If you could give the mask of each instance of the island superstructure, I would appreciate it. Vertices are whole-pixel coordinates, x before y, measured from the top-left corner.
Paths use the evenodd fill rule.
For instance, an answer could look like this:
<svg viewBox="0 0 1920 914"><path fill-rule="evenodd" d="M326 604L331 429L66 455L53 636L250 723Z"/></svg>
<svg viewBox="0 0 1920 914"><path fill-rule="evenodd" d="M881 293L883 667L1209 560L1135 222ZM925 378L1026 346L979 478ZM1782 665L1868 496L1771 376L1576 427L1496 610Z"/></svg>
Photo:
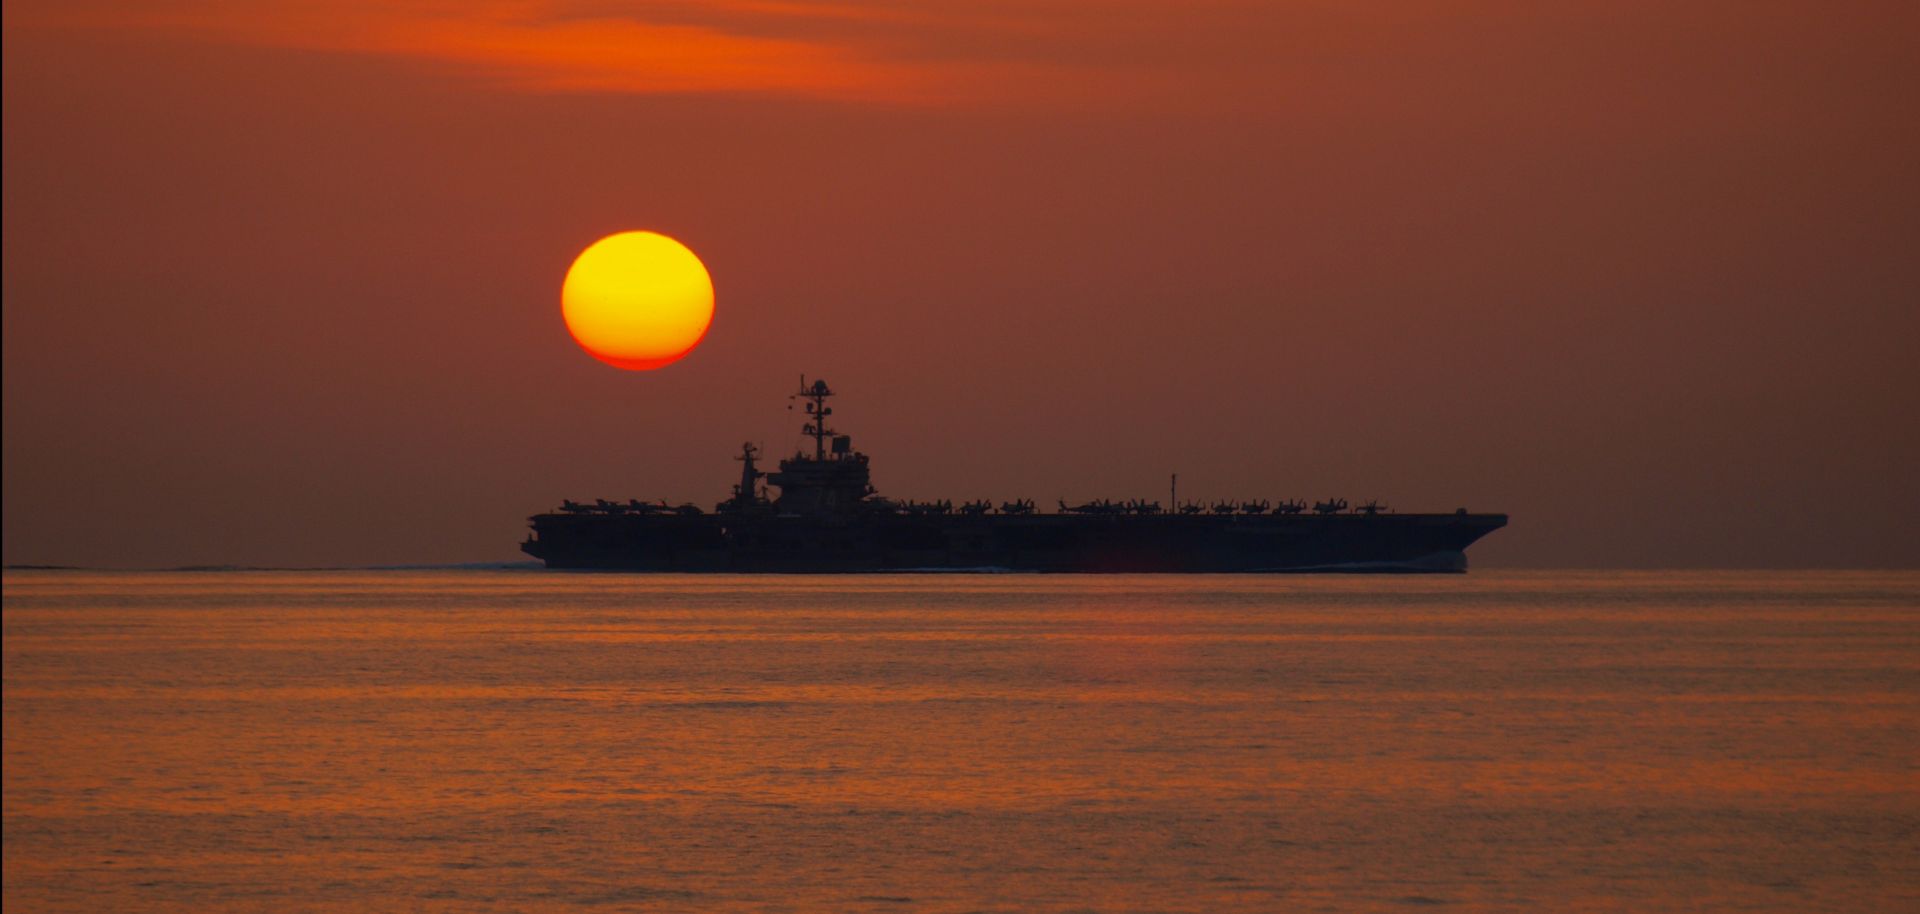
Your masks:
<svg viewBox="0 0 1920 914"><path fill-rule="evenodd" d="M801 573L986 570L1117 573L1390 572L1464 572L1467 546L1508 523L1505 513L1395 513L1372 501L1350 508L1346 499L1192 503L1102 500L1043 512L1031 501L902 502L881 496L871 482L870 459L828 424L834 392L825 381L803 379L796 395L807 417L802 431L813 447L784 458L770 474L759 469L760 451L751 444L742 445L739 480L729 497L709 511L695 505L631 500L564 501L558 510L530 517L531 534L520 548L552 568L656 571Z"/></svg>

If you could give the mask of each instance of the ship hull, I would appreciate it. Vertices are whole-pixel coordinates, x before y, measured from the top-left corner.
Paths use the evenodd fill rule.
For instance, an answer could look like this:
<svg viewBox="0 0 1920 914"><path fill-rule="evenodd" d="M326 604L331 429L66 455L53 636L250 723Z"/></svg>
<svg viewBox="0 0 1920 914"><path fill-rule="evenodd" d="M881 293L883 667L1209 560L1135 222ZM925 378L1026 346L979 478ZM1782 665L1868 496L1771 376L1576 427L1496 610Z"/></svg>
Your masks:
<svg viewBox="0 0 1920 914"><path fill-rule="evenodd" d="M1456 573L1466 571L1465 548L1508 522L1504 514L1418 514L1093 516L1061 514L920 515L880 514L829 519L774 515L559 514L533 516L534 533L521 548L551 568L684 572L827 573L984 570L1073 573Z"/></svg>

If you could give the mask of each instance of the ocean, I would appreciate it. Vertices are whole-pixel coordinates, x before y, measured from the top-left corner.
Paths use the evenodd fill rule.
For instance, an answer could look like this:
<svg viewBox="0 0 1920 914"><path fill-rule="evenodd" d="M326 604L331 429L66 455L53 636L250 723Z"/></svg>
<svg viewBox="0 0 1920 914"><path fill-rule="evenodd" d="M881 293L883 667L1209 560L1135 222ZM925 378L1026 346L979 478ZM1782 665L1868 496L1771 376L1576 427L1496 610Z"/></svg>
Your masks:
<svg viewBox="0 0 1920 914"><path fill-rule="evenodd" d="M1477 572L1464 576L1372 577L918 575L785 577L578 574L506 570L118 572L8 570L4 577L4 905L9 914L43 911L652 911L1099 912L1342 911L1920 911L1920 572Z"/></svg>

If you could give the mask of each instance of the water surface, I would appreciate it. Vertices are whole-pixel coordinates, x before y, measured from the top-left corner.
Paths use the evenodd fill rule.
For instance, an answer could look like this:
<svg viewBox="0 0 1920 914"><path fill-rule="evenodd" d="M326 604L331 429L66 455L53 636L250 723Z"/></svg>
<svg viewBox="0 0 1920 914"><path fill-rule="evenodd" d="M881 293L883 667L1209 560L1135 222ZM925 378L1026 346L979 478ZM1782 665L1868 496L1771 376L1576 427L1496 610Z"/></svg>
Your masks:
<svg viewBox="0 0 1920 914"><path fill-rule="evenodd" d="M456 571L127 573L8 571L4 588L4 900L8 911L713 911L1920 910L1920 573L1475 573L1466 577L988 576L726 577Z"/></svg>

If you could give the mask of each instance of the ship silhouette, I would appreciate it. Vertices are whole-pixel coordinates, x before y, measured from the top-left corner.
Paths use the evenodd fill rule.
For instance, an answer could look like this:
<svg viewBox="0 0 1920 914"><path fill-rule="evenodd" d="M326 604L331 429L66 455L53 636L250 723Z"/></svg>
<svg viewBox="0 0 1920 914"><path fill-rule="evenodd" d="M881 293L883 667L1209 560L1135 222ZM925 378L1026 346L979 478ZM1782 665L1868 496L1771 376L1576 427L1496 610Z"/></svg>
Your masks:
<svg viewBox="0 0 1920 914"><path fill-rule="evenodd" d="M813 453L797 452L768 473L759 470L760 451L750 443L741 447L739 483L710 513L696 505L632 500L563 501L559 509L529 518L532 532L520 548L552 568L661 571L806 573L985 570L1118 573L1381 572L1465 572L1465 548L1508 522L1505 513L1396 513L1374 500L1352 509L1343 497L1308 503L1303 500L1195 503L1101 500L1040 512L1032 499L917 502L883 498L871 483L870 458L828 425L834 392L824 380L805 381L794 398L803 404Z"/></svg>

